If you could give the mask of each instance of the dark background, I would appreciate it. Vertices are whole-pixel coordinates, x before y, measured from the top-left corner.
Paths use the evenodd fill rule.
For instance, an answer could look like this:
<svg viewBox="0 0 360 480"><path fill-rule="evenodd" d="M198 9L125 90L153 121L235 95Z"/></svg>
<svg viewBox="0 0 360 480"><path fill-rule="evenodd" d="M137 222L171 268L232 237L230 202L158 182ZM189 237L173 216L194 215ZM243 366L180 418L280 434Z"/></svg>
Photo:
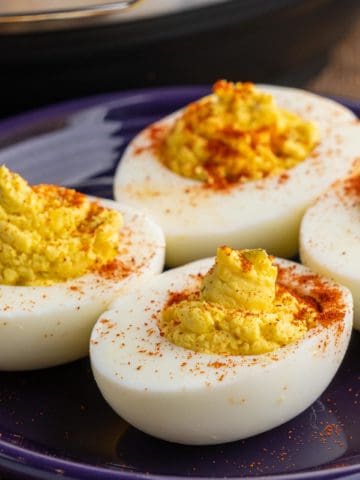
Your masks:
<svg viewBox="0 0 360 480"><path fill-rule="evenodd" d="M359 26L360 1L356 0L231 0L224 3L175 14L129 22L58 31L36 32L25 34L0 34L1 88L2 95L0 116L3 117L63 100L106 92L163 85L208 84L219 78L235 80L248 80L309 88L332 94L360 97L360 77ZM341 51L334 58L334 52L346 39L348 53Z"/></svg>

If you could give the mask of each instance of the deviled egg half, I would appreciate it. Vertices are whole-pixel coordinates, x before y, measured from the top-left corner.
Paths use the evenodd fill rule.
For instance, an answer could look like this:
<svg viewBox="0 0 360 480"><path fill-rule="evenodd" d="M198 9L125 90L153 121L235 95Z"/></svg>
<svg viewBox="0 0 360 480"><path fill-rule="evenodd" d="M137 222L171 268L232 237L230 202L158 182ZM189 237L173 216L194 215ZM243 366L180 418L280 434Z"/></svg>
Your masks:
<svg viewBox="0 0 360 480"><path fill-rule="evenodd" d="M266 248L270 253L283 257L293 256L298 251L298 237L301 218L309 204L334 181L348 173L359 150L360 126L355 124L353 113L336 102L304 91L288 88L263 85L257 89L253 84L219 81L214 86L212 94L148 127L132 140L119 163L114 180L114 194L116 199L144 210L164 229L167 244L166 263L170 266L177 266L196 259L212 255L217 245L226 243L238 248Z"/></svg>
<svg viewBox="0 0 360 480"><path fill-rule="evenodd" d="M346 286L351 290L354 300L354 327L360 331L360 272L359 268L360 262L360 172L350 177L336 182L308 209L302 221L300 233L300 253L302 262L320 274L325 275Z"/></svg>
<svg viewBox="0 0 360 480"><path fill-rule="evenodd" d="M313 273L304 266L285 260L270 258L263 249L236 251L226 247L220 247L216 259L203 259L156 276L150 285L114 301L108 310L101 315L92 332L90 344L91 363L96 382L109 405L130 424L147 433L168 441L186 444L216 444L245 438L273 428L296 416L317 399L328 385L340 365L349 341L352 325L352 297L347 289Z"/></svg>
<svg viewBox="0 0 360 480"><path fill-rule="evenodd" d="M41 185L30 187L21 177L2 166L0 172L0 370L22 370L48 367L72 361L87 355L91 330L96 320L114 298L138 286L152 275L162 271L165 252L164 236L160 228L143 214L130 207L109 200L91 199L75 191L51 185Z"/></svg>

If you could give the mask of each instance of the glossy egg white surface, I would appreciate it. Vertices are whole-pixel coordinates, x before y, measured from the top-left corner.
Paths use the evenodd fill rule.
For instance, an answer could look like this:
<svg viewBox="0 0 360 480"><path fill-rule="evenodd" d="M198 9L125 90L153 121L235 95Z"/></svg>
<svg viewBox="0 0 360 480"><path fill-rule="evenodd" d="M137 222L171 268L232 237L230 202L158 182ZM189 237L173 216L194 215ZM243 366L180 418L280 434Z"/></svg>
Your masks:
<svg viewBox="0 0 360 480"><path fill-rule="evenodd" d="M320 324L308 332L302 340L267 354L252 356L226 356L197 353L177 346L160 335L157 320L168 299L169 292L179 292L199 285L198 273L205 274L213 264L214 259L205 259L167 272L154 278L151 285L115 301L99 319L92 332L90 346L91 364L96 381L105 399L116 412L132 425L149 434L168 441L185 444L216 444L245 438L265 431L284 423L304 410L318 398L332 379L342 360L348 344L352 327L352 297L348 290L313 274L306 267L283 260L276 261L282 268L283 283L290 285L300 292L317 296L312 292L320 286L322 292L335 293L340 298L338 307L339 319L326 326Z"/></svg>
<svg viewBox="0 0 360 480"><path fill-rule="evenodd" d="M151 148L152 126L148 127L133 140L123 155L116 172L114 183L114 195L117 200L143 209L163 228L167 241L166 265L177 266L199 258L211 256L218 245L226 244L234 248L264 248L275 256L290 257L297 253L299 228L302 215L313 199L337 179L347 174L360 150L360 126L354 124L355 115L337 103L304 91L288 88L259 85L259 88L272 94L280 107L296 113L304 119L316 122L320 133L321 141L309 158L284 174L242 184L236 184L223 191L204 187L202 183L176 174L162 165ZM155 124L155 128L170 126L181 112L177 112Z"/></svg>
<svg viewBox="0 0 360 480"><path fill-rule="evenodd" d="M104 206L118 210L123 214L124 224L120 232L119 257L122 266L117 273L108 277L93 273L48 286L10 286L0 285L0 370L22 370L43 368L61 364L80 358L88 354L89 339L92 327L99 316L116 296L123 294L147 281L152 275L161 272L164 264L165 246L163 233L155 223L142 214L131 208L111 201L101 200Z"/></svg>
<svg viewBox="0 0 360 480"><path fill-rule="evenodd" d="M354 300L354 327L360 331L360 203L360 174L355 177L336 182L327 192L320 197L312 207L308 209L302 221L300 239L300 251L302 262L307 265L315 271L327 276L346 286L351 290ZM358 186L358 191L351 186L355 179Z"/></svg>

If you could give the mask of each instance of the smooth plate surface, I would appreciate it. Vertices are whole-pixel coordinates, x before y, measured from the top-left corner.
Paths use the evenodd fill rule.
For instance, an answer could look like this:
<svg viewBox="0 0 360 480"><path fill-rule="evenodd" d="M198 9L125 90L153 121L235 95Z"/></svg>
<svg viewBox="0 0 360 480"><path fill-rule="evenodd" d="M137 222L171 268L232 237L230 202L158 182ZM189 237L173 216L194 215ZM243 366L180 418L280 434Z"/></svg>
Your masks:
<svg viewBox="0 0 360 480"><path fill-rule="evenodd" d="M129 426L112 412L98 392L91 373L87 359L65 366L42 371L21 373L0 373L0 471L15 473L26 478L110 479L117 478L129 479L176 477L247 477L251 476L271 478L360 478L360 370L359 366L360 334L354 332L349 351L341 368L326 392L300 416L278 428L247 440L218 446L202 447L185 447L154 439ZM59 105L11 119L0 124L0 162L21 173L33 183L41 182L56 183L75 187L84 192L106 197L112 197L112 175L122 152L130 139L146 125L206 93L206 87L157 89L107 95ZM359 115L360 105L348 105ZM299 364L299 376L305 374Z"/></svg>

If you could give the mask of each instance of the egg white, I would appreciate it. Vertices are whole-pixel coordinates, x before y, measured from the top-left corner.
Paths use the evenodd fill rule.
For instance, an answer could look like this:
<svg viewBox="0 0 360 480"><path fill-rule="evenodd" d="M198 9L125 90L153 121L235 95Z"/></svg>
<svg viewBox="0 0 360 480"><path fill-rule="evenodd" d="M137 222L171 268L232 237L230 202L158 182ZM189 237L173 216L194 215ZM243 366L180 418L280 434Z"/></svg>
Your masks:
<svg viewBox="0 0 360 480"><path fill-rule="evenodd" d="M120 233L119 257L125 269L123 278L107 278L99 274L93 273L48 286L10 286L0 285L0 370L22 370L43 368L61 364L80 358L88 354L89 339L92 327L99 316L114 298L145 282L154 274L161 272L163 268L165 252L164 236L160 228L151 220L134 209L109 200L100 200L104 206L120 211L123 215L124 225Z"/></svg>
<svg viewBox="0 0 360 480"><path fill-rule="evenodd" d="M354 300L354 327L360 331L360 272L359 268L360 262L360 197L346 189L347 179L337 182L325 193L320 197L312 207L308 209L302 221L300 233L300 253L302 262L318 273L325 275L346 286L351 290Z"/></svg>
<svg viewBox="0 0 360 480"><path fill-rule="evenodd" d="M294 417L309 406L325 389L333 377L341 362L348 344L352 326L352 299L350 291L312 274L304 285L300 275L312 273L306 267L283 260L276 260L277 264L285 268L284 281L300 292L307 293L320 281L322 286L334 289L339 293L345 306L342 310L342 319L326 327L320 324L306 334L300 341L267 354L252 356L226 356L197 353L174 345L161 335L156 322L168 298L169 292L180 292L199 283L198 274L205 274L213 264L214 259L204 259L167 272L155 278L150 286L117 300L101 316L95 325L91 336L90 349L91 364L96 381L105 399L116 412L132 425L149 434L168 441L186 444L216 444L245 438L273 428Z"/></svg>
<svg viewBox="0 0 360 480"><path fill-rule="evenodd" d="M360 125L355 125L353 113L333 101L296 89L260 85L261 89L272 94L280 107L296 113L306 120L315 121L320 131L321 141L306 161L287 171L288 178L275 176L242 184L236 184L223 191L215 191L209 188L204 188L202 183L176 174L161 164L149 147L151 126L135 137L126 150L118 166L114 181L114 194L116 199L146 211L164 230L167 244L166 265L177 266L196 259L212 255L218 245L227 244L235 248L266 248L270 253L283 257L291 257L297 253L299 226L302 215L313 199L335 180L347 174L360 149ZM180 111L163 119L155 125L172 125Z"/></svg>

